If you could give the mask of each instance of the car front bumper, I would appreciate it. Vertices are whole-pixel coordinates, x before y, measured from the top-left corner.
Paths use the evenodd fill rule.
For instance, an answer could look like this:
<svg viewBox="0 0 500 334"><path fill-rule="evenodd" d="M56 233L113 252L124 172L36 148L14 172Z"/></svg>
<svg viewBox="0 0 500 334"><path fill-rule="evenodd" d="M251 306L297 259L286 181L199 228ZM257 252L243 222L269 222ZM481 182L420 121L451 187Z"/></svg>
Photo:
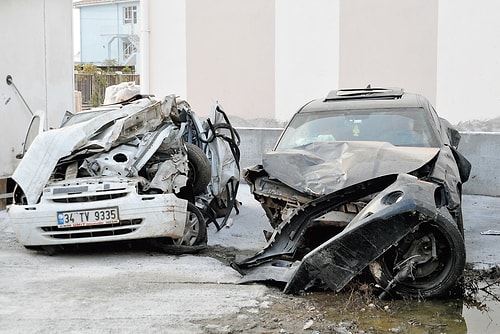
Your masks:
<svg viewBox="0 0 500 334"><path fill-rule="evenodd" d="M187 217L187 201L179 198L173 194L138 195L136 191L135 182L88 182L75 185L59 185L46 187L40 202L34 205L11 205L8 209L8 216L19 241L25 246L39 246L90 243L161 237L181 238L183 234ZM107 224L71 227L59 227L57 213L62 212L93 210L105 208L118 208L119 222Z"/></svg>

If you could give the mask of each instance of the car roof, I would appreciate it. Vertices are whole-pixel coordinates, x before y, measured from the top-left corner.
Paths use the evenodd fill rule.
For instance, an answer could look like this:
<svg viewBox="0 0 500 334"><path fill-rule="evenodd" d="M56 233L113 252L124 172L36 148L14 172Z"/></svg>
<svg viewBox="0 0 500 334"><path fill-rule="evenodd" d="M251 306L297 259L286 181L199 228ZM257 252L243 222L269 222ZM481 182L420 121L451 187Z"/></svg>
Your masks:
<svg viewBox="0 0 500 334"><path fill-rule="evenodd" d="M336 90L330 91L326 98L312 100L300 109L299 113L308 112L362 109L377 109L400 108L421 108L428 109L430 104L426 98L419 94L407 93L401 88L369 88Z"/></svg>

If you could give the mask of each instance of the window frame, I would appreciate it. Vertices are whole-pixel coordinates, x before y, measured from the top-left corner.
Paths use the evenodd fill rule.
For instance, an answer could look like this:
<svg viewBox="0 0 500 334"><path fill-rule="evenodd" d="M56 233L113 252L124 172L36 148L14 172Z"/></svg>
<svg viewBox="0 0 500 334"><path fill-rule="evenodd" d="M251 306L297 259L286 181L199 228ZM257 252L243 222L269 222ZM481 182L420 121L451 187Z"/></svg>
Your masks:
<svg viewBox="0 0 500 334"><path fill-rule="evenodd" d="M137 24L137 6L133 5L135 6L129 6L123 7L123 23L126 24Z"/></svg>

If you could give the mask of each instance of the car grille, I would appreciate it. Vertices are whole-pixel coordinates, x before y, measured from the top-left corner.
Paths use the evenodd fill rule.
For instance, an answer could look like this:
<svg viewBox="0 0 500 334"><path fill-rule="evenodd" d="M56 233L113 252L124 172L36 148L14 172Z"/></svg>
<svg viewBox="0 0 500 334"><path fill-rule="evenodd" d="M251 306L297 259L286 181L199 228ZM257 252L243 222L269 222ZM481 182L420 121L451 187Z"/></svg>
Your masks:
<svg viewBox="0 0 500 334"><path fill-rule="evenodd" d="M68 239L91 238L95 238L108 236L123 235L136 231L140 226L142 222L142 219L133 219L131 220L120 220L120 222L115 224L98 225L78 227L59 228L56 226L50 226L42 227L45 236L57 239Z"/></svg>
<svg viewBox="0 0 500 334"><path fill-rule="evenodd" d="M84 196L66 197L56 198L52 198L52 201L58 203L71 203L90 202L107 200L119 198L126 196L129 193L123 192L125 193L108 193L96 195Z"/></svg>

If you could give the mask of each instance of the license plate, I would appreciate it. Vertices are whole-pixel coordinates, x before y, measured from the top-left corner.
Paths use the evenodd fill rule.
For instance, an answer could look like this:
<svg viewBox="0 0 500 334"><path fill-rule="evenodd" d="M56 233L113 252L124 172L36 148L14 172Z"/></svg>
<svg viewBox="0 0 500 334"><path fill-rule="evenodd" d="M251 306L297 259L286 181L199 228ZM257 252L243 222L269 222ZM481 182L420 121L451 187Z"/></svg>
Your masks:
<svg viewBox="0 0 500 334"><path fill-rule="evenodd" d="M118 207L112 207L110 208L104 208L91 210L77 211L72 211L58 212L57 214L58 228L76 227L97 225L112 224L119 222Z"/></svg>

